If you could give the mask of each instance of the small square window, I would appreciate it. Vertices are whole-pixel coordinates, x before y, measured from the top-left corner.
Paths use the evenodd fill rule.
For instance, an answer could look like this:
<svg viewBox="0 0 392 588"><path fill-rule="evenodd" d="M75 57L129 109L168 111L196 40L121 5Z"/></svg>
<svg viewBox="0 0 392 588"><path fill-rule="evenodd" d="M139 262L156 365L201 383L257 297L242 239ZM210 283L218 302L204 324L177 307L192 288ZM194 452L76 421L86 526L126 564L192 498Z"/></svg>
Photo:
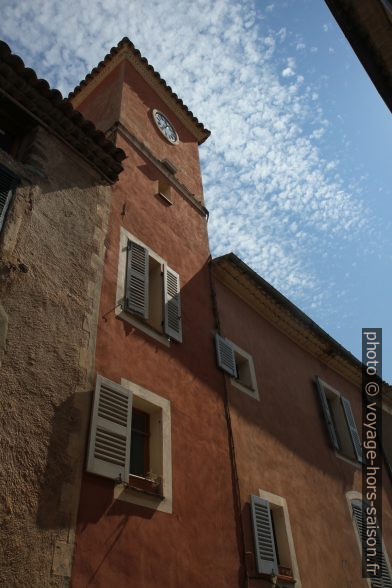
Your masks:
<svg viewBox="0 0 392 588"><path fill-rule="evenodd" d="M168 181L159 180L158 183L158 189L157 194L160 199L167 205L169 206L173 204L171 194L171 187Z"/></svg>
<svg viewBox="0 0 392 588"><path fill-rule="evenodd" d="M231 376L231 384L259 401L259 395L257 387L256 375L252 356L231 341L217 334L215 338L218 366L225 371Z"/></svg>

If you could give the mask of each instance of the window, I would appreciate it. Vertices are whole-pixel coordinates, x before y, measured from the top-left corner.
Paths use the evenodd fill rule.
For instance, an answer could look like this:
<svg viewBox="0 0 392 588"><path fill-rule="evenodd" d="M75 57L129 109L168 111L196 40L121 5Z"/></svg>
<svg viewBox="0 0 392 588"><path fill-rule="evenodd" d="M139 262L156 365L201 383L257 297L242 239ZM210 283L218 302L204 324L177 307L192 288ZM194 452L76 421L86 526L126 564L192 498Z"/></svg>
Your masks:
<svg viewBox="0 0 392 588"><path fill-rule="evenodd" d="M17 178L12 172L0 165L0 231L1 231L5 221L6 215L12 200L13 192L17 184Z"/></svg>
<svg viewBox="0 0 392 588"><path fill-rule="evenodd" d="M216 333L215 340L218 366L230 375L232 385L236 387L254 398L259 399L259 397L253 360L250 354L241 349L235 344L229 340L217 334Z"/></svg>
<svg viewBox="0 0 392 588"><path fill-rule="evenodd" d="M87 471L116 481L115 498L171 513L172 484L171 479L171 447L170 402L132 382L123 379L121 386L97 374L91 421L87 465Z"/></svg>
<svg viewBox="0 0 392 588"><path fill-rule="evenodd" d="M167 205L169 205L169 206L173 204L171 194L171 187L168 181L160 180L158 182L158 189L157 194L162 201Z"/></svg>
<svg viewBox="0 0 392 588"><path fill-rule="evenodd" d="M125 320L167 345L169 338L182 342L182 329L179 275L168 266L167 262L133 236L121 228L120 243L119 270L118 275L116 305L116 314Z"/></svg>
<svg viewBox="0 0 392 588"><path fill-rule="evenodd" d="M380 533L377 530L377 535L375 539L375 546L373 547L369 546L368 554L371 559L375 559L376 563L381 567L381 578L369 578L369 585L373 588L392 588L392 577L389 562ZM363 524L363 508L366 517L366 508L371 506L359 499L353 499L351 502L351 513L357 536L357 538L361 553L362 553L362 544L366 539L366 534L365 527ZM375 552L372 554L371 548Z"/></svg>
<svg viewBox="0 0 392 588"><path fill-rule="evenodd" d="M255 550L256 565L258 573L277 577L277 587L301 588L301 584L292 535L286 500L269 492L259 491L260 496L251 496L250 506Z"/></svg>
<svg viewBox="0 0 392 588"><path fill-rule="evenodd" d="M350 402L337 391L316 376L316 383L322 409L326 424L332 447L340 454L351 460L362 462L362 449L360 439L353 414Z"/></svg>

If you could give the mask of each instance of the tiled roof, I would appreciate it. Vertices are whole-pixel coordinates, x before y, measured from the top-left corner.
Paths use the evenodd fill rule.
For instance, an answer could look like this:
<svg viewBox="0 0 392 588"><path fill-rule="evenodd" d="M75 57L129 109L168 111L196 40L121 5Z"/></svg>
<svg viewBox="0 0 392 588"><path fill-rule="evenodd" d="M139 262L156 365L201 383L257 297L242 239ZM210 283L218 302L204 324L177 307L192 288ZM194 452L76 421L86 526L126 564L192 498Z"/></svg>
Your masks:
<svg viewBox="0 0 392 588"><path fill-rule="evenodd" d="M26 110L52 130L55 134L68 143L97 168L107 178L111 181L115 181L122 170L121 161L126 157L124 151L116 147L110 140L79 112L75 110L69 100L63 98L61 93L55 89L51 89L47 81L38 78L34 70L26 67L20 57L12 53L10 47L0 40L0 91L21 105Z"/></svg>
<svg viewBox="0 0 392 588"><path fill-rule="evenodd" d="M114 47L112 47L110 51L100 63L95 67L92 70L68 96L69 99L74 98L79 92L83 90L86 85L97 76L108 63L124 49L128 49L138 61L145 71L156 79L167 94L180 108L186 115L196 128L201 135L200 143L204 142L210 135L210 132L194 115L161 76L149 63L147 59L142 56L140 52L126 36Z"/></svg>

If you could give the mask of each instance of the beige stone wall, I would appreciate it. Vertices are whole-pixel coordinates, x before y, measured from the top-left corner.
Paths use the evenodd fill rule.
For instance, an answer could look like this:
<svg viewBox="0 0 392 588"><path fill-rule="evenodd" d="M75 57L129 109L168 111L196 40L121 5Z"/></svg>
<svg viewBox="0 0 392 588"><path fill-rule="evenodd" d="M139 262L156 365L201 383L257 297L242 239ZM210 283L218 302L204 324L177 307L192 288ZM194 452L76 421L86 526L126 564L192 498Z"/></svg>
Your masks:
<svg viewBox="0 0 392 588"><path fill-rule="evenodd" d="M107 222L111 190L71 149L41 129L33 138L25 164L17 164L0 150L0 162L23 177L0 238L0 449L2 460L0 471L0 540L3 553L0 557L0 586L25 587L66 586L69 578L74 539L74 524L76 516L93 378L96 328Z"/></svg>

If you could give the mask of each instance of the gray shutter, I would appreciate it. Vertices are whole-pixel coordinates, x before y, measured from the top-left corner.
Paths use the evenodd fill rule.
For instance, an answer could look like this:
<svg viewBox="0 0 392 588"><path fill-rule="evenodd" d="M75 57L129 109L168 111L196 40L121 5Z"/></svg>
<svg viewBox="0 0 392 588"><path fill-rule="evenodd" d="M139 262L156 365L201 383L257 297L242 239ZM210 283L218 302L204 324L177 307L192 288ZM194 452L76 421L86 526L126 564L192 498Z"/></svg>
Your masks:
<svg viewBox="0 0 392 588"><path fill-rule="evenodd" d="M255 547L255 554L257 565L257 569L258 573L273 575L277 575L278 570L274 539L269 502L257 496L251 496L251 513L253 530Z"/></svg>
<svg viewBox="0 0 392 588"><path fill-rule="evenodd" d="M392 580L386 561L382 544L381 534L378 531L376 539L376 562L380 566L382 571L381 578L371 578L371 584L372 588L392 588ZM351 504L353 517L361 542L361 549L363 543L366 542L366 536L362 516L362 502L359 500L353 500Z"/></svg>
<svg viewBox="0 0 392 588"><path fill-rule="evenodd" d="M357 460L361 462L363 461L362 454L362 449L360 439L354 418L349 400L341 396L341 401L343 408L347 424L351 438L354 450Z"/></svg>
<svg viewBox="0 0 392 588"><path fill-rule="evenodd" d="M166 334L177 341L182 342L182 324L181 315L180 292L180 286L179 275L165 264L164 267L164 329Z"/></svg>
<svg viewBox="0 0 392 588"><path fill-rule="evenodd" d="M117 384L97 375L91 422L88 454L87 471L114 480L120 477L124 481L128 481L130 454L132 407L132 393L128 390Z"/></svg>
<svg viewBox="0 0 392 588"><path fill-rule="evenodd" d="M125 298L125 308L130 311L148 319L149 299L148 295L149 281L149 257L148 250L140 245L132 241L128 241L126 281Z"/></svg>
<svg viewBox="0 0 392 588"><path fill-rule="evenodd" d="M216 333L215 338L216 347L217 359L218 366L232 376L237 378L237 373L234 350L231 342L223 337Z"/></svg>
<svg viewBox="0 0 392 588"><path fill-rule="evenodd" d="M12 198L13 190L17 183L17 178L11 172L0 166L0 231L1 231L5 218L8 209Z"/></svg>
<svg viewBox="0 0 392 588"><path fill-rule="evenodd" d="M333 448L336 450L339 450L339 444L333 421L328 404L322 381L317 375L316 380L317 388L325 420L327 428Z"/></svg>

